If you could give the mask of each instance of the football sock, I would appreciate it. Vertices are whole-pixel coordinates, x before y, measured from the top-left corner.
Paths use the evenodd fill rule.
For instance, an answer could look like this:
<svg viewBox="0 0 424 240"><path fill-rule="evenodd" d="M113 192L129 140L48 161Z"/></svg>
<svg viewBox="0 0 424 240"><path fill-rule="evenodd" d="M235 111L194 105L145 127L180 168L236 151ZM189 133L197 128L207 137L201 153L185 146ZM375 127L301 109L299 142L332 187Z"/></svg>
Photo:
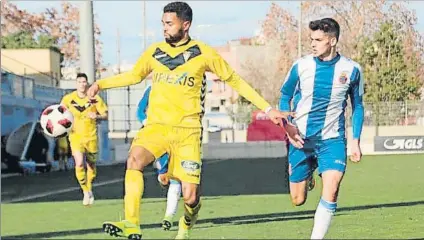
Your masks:
<svg viewBox="0 0 424 240"><path fill-rule="evenodd" d="M315 213L313 230L311 235L311 239L323 239L329 228L332 217L334 214L337 207L337 203L335 202L329 202L321 198L316 211Z"/></svg>
<svg viewBox="0 0 424 240"><path fill-rule="evenodd" d="M83 167L75 167L75 174L78 181L83 192L88 192L88 189L86 183L87 183L86 176L85 168Z"/></svg>
<svg viewBox="0 0 424 240"><path fill-rule="evenodd" d="M136 224L138 227L140 224L140 204L144 189L144 184L143 173L138 170L126 170L125 179L125 198L124 196L125 219L132 223Z"/></svg>
<svg viewBox="0 0 424 240"><path fill-rule="evenodd" d="M97 172L97 170L95 166L92 170L92 168L87 168L87 188L90 193L92 190L92 184L94 179L95 179Z"/></svg>
<svg viewBox="0 0 424 240"><path fill-rule="evenodd" d="M179 200L181 195L181 185L178 181L172 180L170 180L170 185L167 194L167 209L166 207L165 217L172 218L176 214Z"/></svg>
<svg viewBox="0 0 424 240"><path fill-rule="evenodd" d="M197 218L198 213L201 207L201 203L200 198L192 205L184 204L185 211L184 216L184 224L186 229L191 229L194 225L195 221Z"/></svg>

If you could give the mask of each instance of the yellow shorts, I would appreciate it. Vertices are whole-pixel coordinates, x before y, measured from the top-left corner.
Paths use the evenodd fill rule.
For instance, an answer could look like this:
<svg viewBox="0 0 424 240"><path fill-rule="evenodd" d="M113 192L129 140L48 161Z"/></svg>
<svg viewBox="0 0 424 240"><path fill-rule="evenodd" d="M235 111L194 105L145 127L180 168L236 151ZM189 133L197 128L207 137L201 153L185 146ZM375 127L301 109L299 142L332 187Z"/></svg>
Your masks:
<svg viewBox="0 0 424 240"><path fill-rule="evenodd" d="M133 141L131 148L135 146L142 146L150 152L157 158L161 157L164 153L169 153L170 157L168 171L168 175L171 179L175 179L184 182L198 184L200 183L202 163L201 160L201 141L202 133L200 128L190 128L174 127L156 124L152 124L140 129Z"/></svg>
<svg viewBox="0 0 424 240"><path fill-rule="evenodd" d="M59 146L58 149L58 154L61 155L67 155L68 153L68 148L66 147Z"/></svg>
<svg viewBox="0 0 424 240"><path fill-rule="evenodd" d="M73 152L90 153L94 154L98 152L98 145L97 138L90 138L88 139L85 137L80 136L76 135L69 135L70 146L72 151Z"/></svg>

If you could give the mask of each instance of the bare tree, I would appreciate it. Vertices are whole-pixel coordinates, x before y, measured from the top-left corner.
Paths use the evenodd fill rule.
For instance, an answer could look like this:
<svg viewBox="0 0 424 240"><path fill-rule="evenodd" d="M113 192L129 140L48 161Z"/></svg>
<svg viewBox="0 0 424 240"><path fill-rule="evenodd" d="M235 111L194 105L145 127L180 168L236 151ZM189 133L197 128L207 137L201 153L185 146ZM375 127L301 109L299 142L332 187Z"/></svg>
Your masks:
<svg viewBox="0 0 424 240"><path fill-rule="evenodd" d="M241 57L242 73L252 86L260 90L267 100L275 104L280 95L279 89L290 67L297 56L298 28L302 27L302 55L306 54L310 51L309 42L309 30L308 26L310 21L326 17L331 17L337 20L341 27L340 41L338 46L341 53L355 60L360 58L361 49L365 47L364 38L369 37L380 30L381 24L388 22L402 26L400 31L401 39L405 52L405 62L410 70L409 77L412 81L424 81L424 40L414 27L417 19L415 13L406 8L405 3L380 0L373 1L367 0L363 1L304 1L301 6L303 19L300 27L298 19L276 4L272 4L270 9L262 25L261 34L255 38L254 42L247 43L251 49L245 57Z"/></svg>
<svg viewBox="0 0 424 240"><path fill-rule="evenodd" d="M2 13L1 18L1 24L2 36L21 31L30 31L35 37L40 34L47 34L53 37L56 45L60 48L61 52L64 56L64 60L62 64L65 66L76 66L79 60L79 12L77 7L67 2L62 2L60 11L55 8L47 8L42 13L36 14L27 12L27 11L18 9L15 5L7 1L1 1L1 8ZM96 68L100 69L102 60L102 43L99 38L101 33L100 28L96 23L94 28L95 44L95 58Z"/></svg>
<svg viewBox="0 0 424 240"><path fill-rule="evenodd" d="M399 2L380 0L375 1L367 0L365 1L309 1L304 4L304 11L308 21L324 17L332 17L338 20L342 30L339 47L343 54L354 59L361 58L359 49L365 48L360 44L365 44L364 38L369 37L378 32L382 24L389 22L396 25L400 26L398 34L402 43L405 52L404 59L406 64L410 70L409 75L412 81L419 81L424 82L424 41L422 36L415 28L417 21L416 13L407 8L405 2ZM303 39L304 46L307 43L308 39Z"/></svg>
<svg viewBox="0 0 424 240"><path fill-rule="evenodd" d="M284 75L288 72L291 65L297 56L297 47L292 44L297 42L297 31L298 25L294 16L279 6L273 3L262 25L261 33L249 44L250 46L244 48L238 55L241 63L241 75L245 77L254 88L259 90L266 100L275 106L278 102L279 94L279 90L284 80ZM239 57L244 52L245 56Z"/></svg>

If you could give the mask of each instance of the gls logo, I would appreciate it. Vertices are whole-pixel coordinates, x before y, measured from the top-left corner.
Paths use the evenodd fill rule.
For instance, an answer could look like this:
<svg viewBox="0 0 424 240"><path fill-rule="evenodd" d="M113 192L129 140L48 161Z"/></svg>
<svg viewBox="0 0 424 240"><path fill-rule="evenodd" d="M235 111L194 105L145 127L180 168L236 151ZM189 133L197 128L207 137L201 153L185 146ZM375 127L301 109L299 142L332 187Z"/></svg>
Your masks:
<svg viewBox="0 0 424 240"><path fill-rule="evenodd" d="M388 139L384 141L384 147L389 150L404 150L402 149L411 150L417 150L422 148L424 139L422 138L418 138L420 139Z"/></svg>

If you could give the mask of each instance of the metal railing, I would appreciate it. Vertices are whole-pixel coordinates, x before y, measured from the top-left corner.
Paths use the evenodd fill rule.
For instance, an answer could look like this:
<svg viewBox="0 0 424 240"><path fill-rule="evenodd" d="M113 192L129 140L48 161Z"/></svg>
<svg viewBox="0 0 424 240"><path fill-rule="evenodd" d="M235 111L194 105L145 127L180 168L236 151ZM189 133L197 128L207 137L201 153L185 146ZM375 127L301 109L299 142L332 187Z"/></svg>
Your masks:
<svg viewBox="0 0 424 240"><path fill-rule="evenodd" d="M398 126L415 125L424 126L424 101L407 101L403 102L384 102L372 103L368 102L364 103L364 126ZM347 126L351 126L351 109L349 106L346 111L346 121Z"/></svg>
<svg viewBox="0 0 424 240"><path fill-rule="evenodd" d="M424 126L424 101L407 101L403 102L384 102L376 103L364 102L364 126L392 126L415 125ZM108 90L109 124L109 131L112 132L127 133L138 130L141 126L136 117L137 106L143 91L143 87L129 89L123 88ZM348 101L348 105L346 109L346 127L351 126L351 110L350 101ZM248 124L238 120L237 123L232 125L238 130L247 129ZM246 114L251 115L251 108L245 108Z"/></svg>

